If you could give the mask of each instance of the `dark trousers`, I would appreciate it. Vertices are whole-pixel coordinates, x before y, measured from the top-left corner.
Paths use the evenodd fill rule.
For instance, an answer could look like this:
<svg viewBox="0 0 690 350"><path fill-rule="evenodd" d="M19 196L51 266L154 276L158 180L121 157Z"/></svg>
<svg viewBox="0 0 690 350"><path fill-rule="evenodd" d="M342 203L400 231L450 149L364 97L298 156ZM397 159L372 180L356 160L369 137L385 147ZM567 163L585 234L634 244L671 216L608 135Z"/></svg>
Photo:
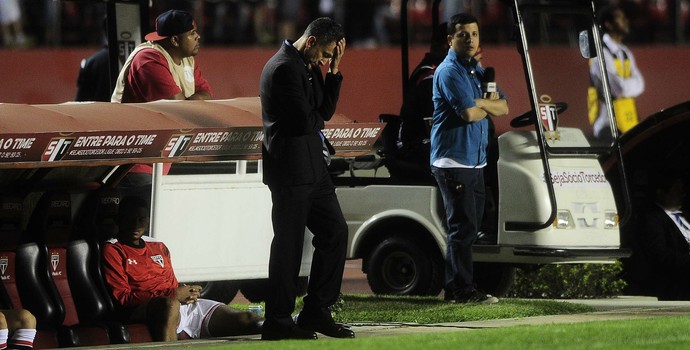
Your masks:
<svg viewBox="0 0 690 350"><path fill-rule="evenodd" d="M485 188L482 168L437 168L432 166L432 172L439 186L440 191L443 198L448 229L447 238L447 250L445 270L445 291L451 293L465 293L470 292L474 289L473 278L473 269L472 246L476 239L483 214L485 198Z"/></svg>
<svg viewBox="0 0 690 350"><path fill-rule="evenodd" d="M291 314L294 310L296 294L306 226L314 235L312 244L315 248L312 261L307 295L304 299L304 311L318 312L334 304L339 297L347 249L348 229L335 193L335 189L329 174L325 172L317 183L308 185L275 187L271 188L273 205L272 218L274 236L271 246L269 266L269 297L266 303L266 321L286 325L292 324Z"/></svg>

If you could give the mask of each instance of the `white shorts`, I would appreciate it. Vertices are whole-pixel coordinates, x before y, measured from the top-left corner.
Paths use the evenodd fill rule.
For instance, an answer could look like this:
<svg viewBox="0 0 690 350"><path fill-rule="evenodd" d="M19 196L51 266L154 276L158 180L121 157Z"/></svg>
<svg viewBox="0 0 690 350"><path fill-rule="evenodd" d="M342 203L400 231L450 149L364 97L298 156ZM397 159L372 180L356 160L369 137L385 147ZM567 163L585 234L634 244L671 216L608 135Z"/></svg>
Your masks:
<svg viewBox="0 0 690 350"><path fill-rule="evenodd" d="M177 328L177 334L184 332L191 338L209 337L209 333L208 326L211 316L217 307L218 307L224 304L213 300L203 299L199 299L194 304L180 304L180 322Z"/></svg>

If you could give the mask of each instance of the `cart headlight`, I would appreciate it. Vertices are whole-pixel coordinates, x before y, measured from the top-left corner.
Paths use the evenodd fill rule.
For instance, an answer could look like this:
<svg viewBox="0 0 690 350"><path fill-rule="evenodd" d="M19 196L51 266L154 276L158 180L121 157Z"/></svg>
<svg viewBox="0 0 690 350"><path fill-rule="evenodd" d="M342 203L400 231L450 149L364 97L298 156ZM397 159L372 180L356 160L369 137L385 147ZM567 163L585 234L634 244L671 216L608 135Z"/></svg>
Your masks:
<svg viewBox="0 0 690 350"><path fill-rule="evenodd" d="M572 216L569 210L559 210L558 209L556 218L553 224L554 227L558 229L570 229L574 228L574 221Z"/></svg>
<svg viewBox="0 0 690 350"><path fill-rule="evenodd" d="M619 220L619 218L617 212L609 210L605 210L604 223L604 228L607 229L614 229L618 228Z"/></svg>

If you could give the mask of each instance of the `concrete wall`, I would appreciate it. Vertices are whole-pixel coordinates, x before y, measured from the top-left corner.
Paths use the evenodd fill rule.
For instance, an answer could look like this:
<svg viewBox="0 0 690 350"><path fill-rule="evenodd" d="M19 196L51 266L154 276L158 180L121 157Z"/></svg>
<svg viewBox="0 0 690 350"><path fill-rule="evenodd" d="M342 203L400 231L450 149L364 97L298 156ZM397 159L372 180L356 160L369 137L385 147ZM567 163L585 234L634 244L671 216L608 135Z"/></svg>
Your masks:
<svg viewBox="0 0 690 350"><path fill-rule="evenodd" d="M0 102L37 104L66 102L73 99L76 91L76 79L81 59L91 54L94 50L84 49L39 50L0 50L0 62L6 63L1 67ZM376 121L380 113L398 113L401 102L400 74L400 55L398 47L374 50L362 50L348 49L343 60L342 69L345 79L337 112L359 121ZM632 47L646 80L646 91L638 100L638 111L641 116L646 116L662 109L690 99L690 71L686 68L690 58L690 49L686 47ZM197 58L204 74L212 85L216 98L223 99L244 96L258 96L258 81L263 64L274 53L274 49L256 48L233 49L229 48L202 48ZM494 66L497 73L497 82L510 98L510 116L497 121L499 131L507 129L510 118L530 109L524 75L519 55L512 46L499 47L485 47L485 66ZM420 60L425 50L422 46L411 50L410 60L412 67Z"/></svg>

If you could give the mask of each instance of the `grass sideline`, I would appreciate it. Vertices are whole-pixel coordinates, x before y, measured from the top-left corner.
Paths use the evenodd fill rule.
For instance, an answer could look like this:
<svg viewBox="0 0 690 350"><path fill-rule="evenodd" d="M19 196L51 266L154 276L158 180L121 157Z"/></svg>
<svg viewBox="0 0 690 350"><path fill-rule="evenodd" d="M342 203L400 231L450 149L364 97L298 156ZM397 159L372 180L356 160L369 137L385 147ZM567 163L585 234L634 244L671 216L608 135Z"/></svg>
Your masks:
<svg viewBox="0 0 690 350"><path fill-rule="evenodd" d="M626 349L684 349L690 347L690 315L677 317L663 317L631 320L599 321L571 324L556 324L521 326L440 333L411 334L395 336L381 336L350 339L335 339L321 336L319 340L267 342L263 341L249 342L205 347L202 349L260 349L283 350L319 350L323 349L336 350L367 349L385 350L428 349L472 349L493 350L548 349L561 350L580 349L584 350L603 349L609 350Z"/></svg>
<svg viewBox="0 0 690 350"><path fill-rule="evenodd" d="M341 311L335 317L337 321L347 323L375 322L373 323L392 322L415 323L425 324L511 318L562 314L569 314L595 311L592 307L585 305L542 300L503 299L499 303L491 305L475 304L451 304L437 297L380 296L368 295L351 295L343 297L344 304Z"/></svg>
<svg viewBox="0 0 690 350"><path fill-rule="evenodd" d="M367 295L344 295L334 318L339 322L356 324L367 323L416 323L423 324L457 322L537 316L581 313L594 311L593 307L585 305L545 300L502 299L499 303L491 305L475 304L451 304L437 297L387 296ZM243 304L232 304L231 307L246 310L249 305ZM296 309L301 309L301 300L298 300Z"/></svg>

